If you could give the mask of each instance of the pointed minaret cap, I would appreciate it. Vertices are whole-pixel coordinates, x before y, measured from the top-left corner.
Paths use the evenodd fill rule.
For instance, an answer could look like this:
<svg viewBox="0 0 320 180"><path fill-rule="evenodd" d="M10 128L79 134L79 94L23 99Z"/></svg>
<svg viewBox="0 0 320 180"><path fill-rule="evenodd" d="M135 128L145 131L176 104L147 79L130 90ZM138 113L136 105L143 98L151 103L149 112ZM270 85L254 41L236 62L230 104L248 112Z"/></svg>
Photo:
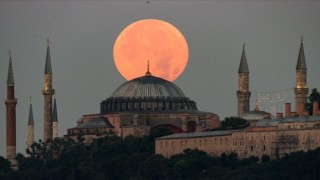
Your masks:
<svg viewBox="0 0 320 180"><path fill-rule="evenodd" d="M33 127L34 123L33 111L32 106L32 98L30 95L30 103L29 114L28 125L32 125Z"/></svg>
<svg viewBox="0 0 320 180"><path fill-rule="evenodd" d="M47 39L47 50L46 59L45 70L45 74L52 74L51 62L50 49L49 43L49 39Z"/></svg>
<svg viewBox="0 0 320 180"><path fill-rule="evenodd" d="M52 115L52 122L58 122L57 109L56 101L56 97L54 97L54 103Z"/></svg>
<svg viewBox="0 0 320 180"><path fill-rule="evenodd" d="M304 52L303 41L303 36L301 36L301 41L299 53L298 58L297 64L296 66L296 70L303 69L307 69L305 58Z"/></svg>
<svg viewBox="0 0 320 180"><path fill-rule="evenodd" d="M11 50L8 51L9 55L9 59L8 74L7 81L7 85L14 85L13 69L12 66L12 57Z"/></svg>
<svg viewBox="0 0 320 180"><path fill-rule="evenodd" d="M243 49L242 53L241 60L239 68L238 73L249 73L248 65L247 63L245 51L245 42L243 45Z"/></svg>
<svg viewBox="0 0 320 180"><path fill-rule="evenodd" d="M149 70L149 61L148 59L147 66L147 73L146 71L145 76L152 76L151 72Z"/></svg>

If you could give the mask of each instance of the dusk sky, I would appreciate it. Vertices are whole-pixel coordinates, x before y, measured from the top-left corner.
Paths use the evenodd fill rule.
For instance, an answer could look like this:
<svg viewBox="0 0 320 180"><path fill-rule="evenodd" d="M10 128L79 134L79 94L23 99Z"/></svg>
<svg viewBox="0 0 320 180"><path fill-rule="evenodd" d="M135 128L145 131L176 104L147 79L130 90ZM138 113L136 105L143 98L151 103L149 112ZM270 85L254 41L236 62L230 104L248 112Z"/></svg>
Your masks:
<svg viewBox="0 0 320 180"><path fill-rule="evenodd" d="M8 63L8 50L12 49L12 55L16 97L18 101L17 107L17 152L25 153L27 132L27 126L29 107L29 96L32 96L35 124L35 140L43 138L43 111L44 99L42 92L44 81L44 71L46 52L46 39L50 38L50 45L53 75L53 87L56 93L59 123L59 136L65 135L68 128L76 126L76 121L85 114L99 113L101 101L109 97L117 87L126 81L120 74L116 68L113 59L113 45L118 35L125 27L134 22L143 19L160 19L171 23L181 31L187 40L189 48L189 60L186 69L174 83L179 86L188 97L196 102L199 110L212 112L218 114L222 120L227 116L235 116L237 112L237 102L236 93L238 86L238 70L243 45L245 41L247 60L250 72L251 108L254 109L255 92L271 92L293 88L295 84L295 70L302 34L304 38L304 47L308 71L308 88L320 88L320 1L250 1L168 0L147 0L91 1L9 1L1 0L0 5L0 94L0 116L0 155L5 157L6 131L5 100Z"/></svg>

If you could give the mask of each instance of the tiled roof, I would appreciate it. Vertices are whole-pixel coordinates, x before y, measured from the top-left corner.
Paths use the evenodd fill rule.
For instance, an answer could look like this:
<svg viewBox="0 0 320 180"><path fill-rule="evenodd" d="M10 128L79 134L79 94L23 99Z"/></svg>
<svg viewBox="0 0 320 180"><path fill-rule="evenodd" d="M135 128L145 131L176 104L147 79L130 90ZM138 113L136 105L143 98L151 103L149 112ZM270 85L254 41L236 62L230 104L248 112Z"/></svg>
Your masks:
<svg viewBox="0 0 320 180"><path fill-rule="evenodd" d="M157 138L158 139L167 139L184 138L194 138L203 137L214 136L218 136L231 135L231 131L208 131L206 132L202 132L186 133L179 133L170 135Z"/></svg>

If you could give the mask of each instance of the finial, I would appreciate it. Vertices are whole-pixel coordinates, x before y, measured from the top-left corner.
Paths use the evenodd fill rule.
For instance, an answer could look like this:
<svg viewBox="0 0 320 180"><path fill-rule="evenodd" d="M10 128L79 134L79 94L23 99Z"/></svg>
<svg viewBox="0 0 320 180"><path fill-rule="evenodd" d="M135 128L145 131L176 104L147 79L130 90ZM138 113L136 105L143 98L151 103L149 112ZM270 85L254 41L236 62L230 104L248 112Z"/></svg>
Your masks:
<svg viewBox="0 0 320 180"><path fill-rule="evenodd" d="M147 73L146 71L145 76L151 76L152 75L149 70L149 59L147 62Z"/></svg>
<svg viewBox="0 0 320 180"><path fill-rule="evenodd" d="M301 36L301 43L303 43L303 36Z"/></svg>
<svg viewBox="0 0 320 180"><path fill-rule="evenodd" d="M48 37L47 40L47 46L50 46L50 42Z"/></svg>
<svg viewBox="0 0 320 180"><path fill-rule="evenodd" d="M243 44L243 48L245 48L245 41Z"/></svg>
<svg viewBox="0 0 320 180"><path fill-rule="evenodd" d="M12 57L12 53L10 48L8 51L8 52L10 59Z"/></svg>
<svg viewBox="0 0 320 180"><path fill-rule="evenodd" d="M32 96L30 96L30 101L29 99L31 105L32 103Z"/></svg>
<svg viewBox="0 0 320 180"><path fill-rule="evenodd" d="M255 106L255 110L258 111L259 111L259 103L257 99L256 98Z"/></svg>

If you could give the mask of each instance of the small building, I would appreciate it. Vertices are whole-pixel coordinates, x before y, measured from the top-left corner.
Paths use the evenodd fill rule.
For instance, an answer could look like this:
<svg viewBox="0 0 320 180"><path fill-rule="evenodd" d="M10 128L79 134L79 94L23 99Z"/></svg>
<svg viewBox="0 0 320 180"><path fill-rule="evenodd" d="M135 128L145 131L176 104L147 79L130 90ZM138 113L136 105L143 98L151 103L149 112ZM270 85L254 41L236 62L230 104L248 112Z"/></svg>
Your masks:
<svg viewBox="0 0 320 180"><path fill-rule="evenodd" d="M90 121L83 123L79 122L78 121L79 125L73 128L68 129L68 137L74 140L78 140L79 137L83 138L84 142L91 143L94 139L102 137L106 137L106 136L114 134L113 129L114 131L114 126L111 125L108 120L104 117L97 117L95 118L94 118Z"/></svg>

